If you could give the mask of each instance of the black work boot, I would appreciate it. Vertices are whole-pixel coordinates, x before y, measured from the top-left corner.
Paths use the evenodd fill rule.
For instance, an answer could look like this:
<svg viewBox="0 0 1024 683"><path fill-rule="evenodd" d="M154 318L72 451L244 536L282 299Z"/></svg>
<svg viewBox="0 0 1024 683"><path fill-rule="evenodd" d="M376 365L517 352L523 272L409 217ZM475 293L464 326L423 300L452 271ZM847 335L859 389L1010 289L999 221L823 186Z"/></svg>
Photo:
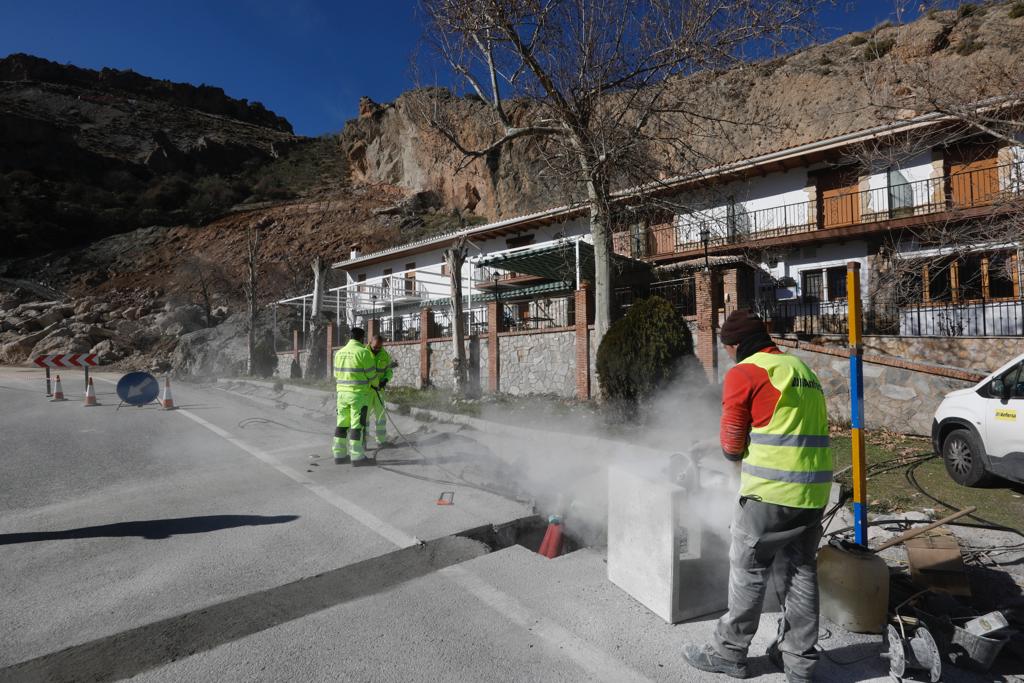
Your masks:
<svg viewBox="0 0 1024 683"><path fill-rule="evenodd" d="M802 676L785 669L783 655L777 643L773 643L766 651L766 655L772 665L780 671L784 671L787 679L787 683L811 683L812 679Z"/></svg>
<svg viewBox="0 0 1024 683"><path fill-rule="evenodd" d="M707 672L724 674L734 678L745 679L749 675L746 663L739 663L728 660L718 654L711 645L706 645L702 648L692 644L684 645L683 651L684 657L689 665L697 669Z"/></svg>
<svg viewBox="0 0 1024 683"><path fill-rule="evenodd" d="M350 459L347 455L343 457L334 457L334 463L339 465L346 464L350 463Z"/></svg>
<svg viewBox="0 0 1024 683"><path fill-rule="evenodd" d="M376 460L366 457L365 457L351 461L352 467L359 467L372 466L376 465Z"/></svg>

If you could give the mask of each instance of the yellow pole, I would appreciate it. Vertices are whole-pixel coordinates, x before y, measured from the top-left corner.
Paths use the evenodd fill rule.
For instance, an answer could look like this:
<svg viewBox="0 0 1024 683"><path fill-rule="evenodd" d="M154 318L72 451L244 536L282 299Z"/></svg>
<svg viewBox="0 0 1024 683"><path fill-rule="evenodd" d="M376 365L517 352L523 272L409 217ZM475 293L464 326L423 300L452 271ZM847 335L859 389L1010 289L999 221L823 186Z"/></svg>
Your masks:
<svg viewBox="0 0 1024 683"><path fill-rule="evenodd" d="M853 506L855 541L859 544L867 546L866 456L864 436L862 314L860 282L860 263L850 261L847 265L847 289L849 344L852 460L853 486Z"/></svg>

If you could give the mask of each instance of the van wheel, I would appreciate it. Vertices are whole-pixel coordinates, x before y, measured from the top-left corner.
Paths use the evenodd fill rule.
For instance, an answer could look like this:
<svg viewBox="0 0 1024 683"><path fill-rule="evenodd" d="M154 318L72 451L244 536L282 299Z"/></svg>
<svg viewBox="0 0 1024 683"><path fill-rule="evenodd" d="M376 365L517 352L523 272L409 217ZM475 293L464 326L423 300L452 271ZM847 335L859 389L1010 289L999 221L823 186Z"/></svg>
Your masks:
<svg viewBox="0 0 1024 683"><path fill-rule="evenodd" d="M942 454L947 472L953 480L962 485L972 487L981 485L990 479L990 475L985 471L982 455L982 448L978 438L970 431L966 429L958 429L953 431L945 438L942 448Z"/></svg>

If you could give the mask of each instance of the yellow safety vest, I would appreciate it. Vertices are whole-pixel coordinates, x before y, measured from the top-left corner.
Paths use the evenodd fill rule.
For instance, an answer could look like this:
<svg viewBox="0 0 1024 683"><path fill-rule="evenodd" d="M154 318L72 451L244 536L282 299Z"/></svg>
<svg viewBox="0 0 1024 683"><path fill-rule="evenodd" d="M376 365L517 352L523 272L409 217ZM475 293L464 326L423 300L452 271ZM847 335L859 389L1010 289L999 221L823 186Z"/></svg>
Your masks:
<svg viewBox="0 0 1024 683"><path fill-rule="evenodd" d="M749 446L742 463L740 495L779 505L800 508L822 508L828 503L833 475L833 463L829 443L829 427L825 397L819 380L813 371L797 357L788 354L758 352L741 361L764 369L780 396L771 419L765 426L751 429Z"/></svg>
<svg viewBox="0 0 1024 683"><path fill-rule="evenodd" d="M392 362L392 358L385 348L382 347L374 356L375 360L376 374L371 384L372 387L379 388L381 379L387 380L389 383L393 376L393 371L391 366Z"/></svg>
<svg viewBox="0 0 1024 683"><path fill-rule="evenodd" d="M376 365L372 352L364 345L354 340L350 340L347 344L335 353L333 363L334 375L338 393L351 394L370 393L370 384L376 376Z"/></svg>

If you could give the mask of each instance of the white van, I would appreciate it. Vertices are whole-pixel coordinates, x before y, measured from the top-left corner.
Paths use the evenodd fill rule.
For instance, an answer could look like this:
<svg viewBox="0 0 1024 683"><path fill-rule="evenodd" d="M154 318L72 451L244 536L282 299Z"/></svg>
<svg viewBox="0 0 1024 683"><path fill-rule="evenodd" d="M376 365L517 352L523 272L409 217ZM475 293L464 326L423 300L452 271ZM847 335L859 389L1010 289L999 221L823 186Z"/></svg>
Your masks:
<svg viewBox="0 0 1024 683"><path fill-rule="evenodd" d="M989 376L974 387L948 393L936 411L932 427L933 450L944 459L947 471L953 480L965 486L978 486L991 479L993 475L1017 482L1024 482L1024 353Z"/></svg>

